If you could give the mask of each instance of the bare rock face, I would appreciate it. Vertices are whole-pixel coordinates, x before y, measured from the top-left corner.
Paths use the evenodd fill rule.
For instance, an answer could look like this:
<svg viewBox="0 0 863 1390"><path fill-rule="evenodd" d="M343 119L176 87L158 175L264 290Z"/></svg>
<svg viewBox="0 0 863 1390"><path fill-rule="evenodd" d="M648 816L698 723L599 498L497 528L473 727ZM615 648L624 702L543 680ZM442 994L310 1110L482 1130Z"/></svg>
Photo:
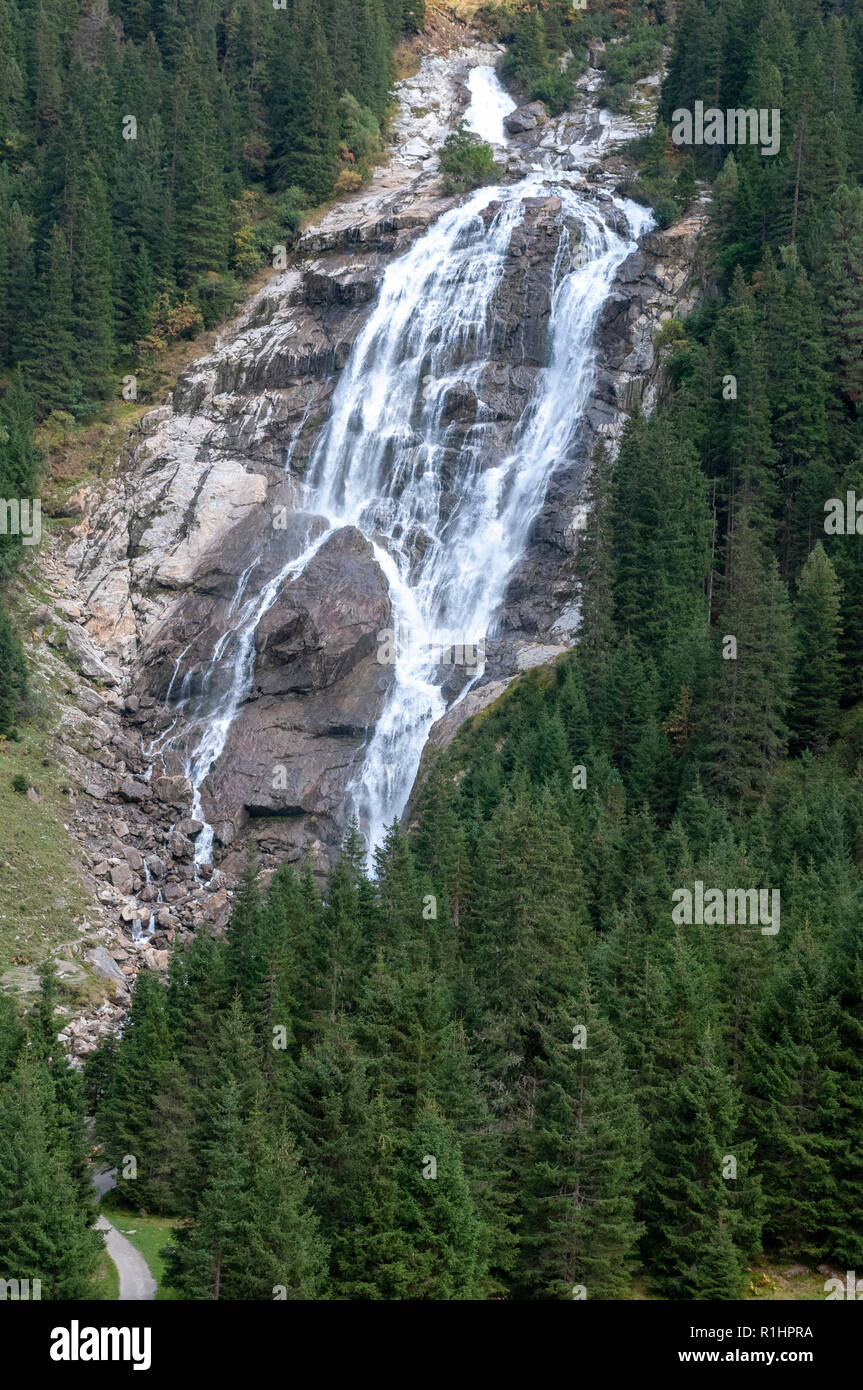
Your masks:
<svg viewBox="0 0 863 1390"><path fill-rule="evenodd" d="M359 662L377 652L379 632L387 626L390 610L387 586L369 543L356 528L340 529L325 543L297 579L285 586L274 605L258 625L256 642L258 657L255 667L255 688L265 694L304 693L325 689L343 680Z"/></svg>
<svg viewBox="0 0 863 1390"><path fill-rule="evenodd" d="M249 818L280 818L281 825L250 826L250 833L272 845L276 842L288 858L298 857L311 836L334 844L342 831L347 782L357 769L364 741L379 717L392 672L377 661L381 634L390 627L391 609L387 586L370 544L357 529L348 527L333 533L296 580L287 583L257 629L252 693L233 723L225 752L205 785L205 810L224 841L225 823L245 827Z"/></svg>
<svg viewBox="0 0 863 1390"><path fill-rule="evenodd" d="M525 215L523 222L513 230L508 251L507 265L495 306L497 316L492 351L494 363L522 369L521 381L525 381L524 368L540 369L546 362L548 346L548 323L551 316L554 266L559 252L561 199L553 194L545 197L528 197L523 200ZM514 387L517 378L510 376L510 383ZM520 409L518 396L514 404Z"/></svg>

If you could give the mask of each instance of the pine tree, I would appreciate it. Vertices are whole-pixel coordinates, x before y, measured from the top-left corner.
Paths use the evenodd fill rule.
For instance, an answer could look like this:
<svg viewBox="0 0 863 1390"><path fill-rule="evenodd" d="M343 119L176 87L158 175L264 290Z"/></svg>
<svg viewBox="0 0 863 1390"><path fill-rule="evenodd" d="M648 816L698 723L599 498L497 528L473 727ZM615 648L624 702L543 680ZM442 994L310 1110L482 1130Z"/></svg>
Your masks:
<svg viewBox="0 0 863 1390"><path fill-rule="evenodd" d="M829 205L818 285L821 295L828 368L848 412L854 409L863 396L863 271L863 188L842 185L836 191ZM840 437L845 438L843 421Z"/></svg>
<svg viewBox="0 0 863 1390"><path fill-rule="evenodd" d="M51 1300L82 1299L91 1295L91 1281L103 1239L92 1227L96 1215L92 1194L85 1208L77 1184L73 1181L69 1163L68 1138L58 1124L53 1087L45 1066L35 1054L22 1053L9 1079L0 1088L0 1239L5 1277L41 1281L41 1298Z"/></svg>
<svg viewBox="0 0 863 1390"><path fill-rule="evenodd" d="M48 263L37 284L34 296L32 321L28 326L25 366L28 386L37 412L41 417L53 410L73 410L80 404L81 394L80 380L75 369L74 323L70 264L67 246L61 229L55 224L51 231Z"/></svg>
<svg viewBox="0 0 863 1390"><path fill-rule="evenodd" d="M822 750L838 732L839 702L842 684L839 649L842 632L840 624L840 589L834 568L825 551L823 544L818 542L802 569L795 609L797 644L794 691L789 718L797 744Z"/></svg>
<svg viewBox="0 0 863 1390"><path fill-rule="evenodd" d="M863 1151L859 1140L863 1128L863 976L863 933L858 903L852 898L842 915L834 946L828 957L828 991L833 1002L828 1018L835 1028L836 1047L827 1051L827 1064L836 1077L835 1103L825 1128L831 1149L830 1160L831 1182L829 1200L822 1208L827 1247L831 1255L849 1267L859 1267L863 1260Z"/></svg>
<svg viewBox="0 0 863 1390"><path fill-rule="evenodd" d="M824 498L830 495L830 473L828 465L827 377L822 365L825 352L819 315L811 285L793 247L783 248L780 270L767 254L760 273L757 299L764 329L768 395L770 400L772 440L777 454L777 468L781 493L780 548L783 575L787 580L811 547L813 527L820 526Z"/></svg>
<svg viewBox="0 0 863 1390"><path fill-rule="evenodd" d="M735 1099L730 1085L708 1046L687 1064L665 1099L665 1117L653 1128L652 1155L646 1169L645 1213L647 1222L646 1247L652 1279L659 1294L678 1299L738 1299L742 1284L742 1257L734 1241L736 1221L729 1190L728 1160L736 1157L733 1144L736 1120Z"/></svg>
<svg viewBox="0 0 863 1390"><path fill-rule="evenodd" d="M303 1301L321 1297L327 1278L327 1247L318 1232L318 1221L310 1206L308 1180L298 1160L295 1145L285 1128L266 1125L257 1111L247 1126L246 1138L251 1148L251 1172L249 1192L250 1221L245 1252L245 1277L236 1297Z"/></svg>
<svg viewBox="0 0 863 1390"><path fill-rule="evenodd" d="M837 1099L837 1079L827 1063L835 1043L827 1013L825 964L808 925L796 935L773 980L768 985L749 1038L746 1080L747 1129L755 1137L757 1166L762 1179L766 1208L765 1235L783 1249L808 1257L821 1257L826 1252L818 1234L824 1231L827 1208L834 1185L832 1171L836 1158L828 1134Z"/></svg>
<svg viewBox="0 0 863 1390"><path fill-rule="evenodd" d="M582 622L579 638L579 659L589 688L595 689L602 681L614 638L614 574L612 561L613 549L607 543L611 521L612 493L612 461L607 447L601 440L595 450L586 499L586 521L577 552L578 575L582 588Z"/></svg>
<svg viewBox="0 0 863 1390"><path fill-rule="evenodd" d="M27 675L23 649L4 606L0 605L0 736L7 736L13 732L27 691Z"/></svg>
<svg viewBox="0 0 863 1390"><path fill-rule="evenodd" d="M296 0L292 30L281 37L271 60L269 86L271 146L268 179L271 188L298 185L316 201L321 201L331 194L338 170L338 124L337 99L330 61L315 3L311 0Z"/></svg>
<svg viewBox="0 0 863 1390"><path fill-rule="evenodd" d="M786 746L787 730L785 719L789 696L793 650L790 609L787 595L775 562L764 559L755 531L746 517L738 517L727 557L728 578L726 595L716 626L717 646L729 651L727 660L718 649L716 659L717 672L702 722L706 745L702 774L705 785L729 797L749 799L760 795L774 765ZM725 641L728 636L736 640L736 657Z"/></svg>
<svg viewBox="0 0 863 1390"><path fill-rule="evenodd" d="M166 1263L166 1277L169 1284L186 1298L212 1300L249 1297L251 1271L246 1267L245 1256L254 1217L249 1198L251 1164L244 1138L244 1120L238 1083L226 1065L216 1094L218 1102L212 1124L212 1137L206 1148L205 1180L191 1222L178 1230L175 1243L169 1248Z"/></svg>
<svg viewBox="0 0 863 1390"><path fill-rule="evenodd" d="M403 1295L413 1300L449 1301L478 1298L484 1274L482 1259L482 1233L465 1173L456 1135L433 1100L425 1102L406 1138L395 1178L401 1193L399 1224L403 1230L410 1253L410 1276Z"/></svg>
<svg viewBox="0 0 863 1390"><path fill-rule="evenodd" d="M107 189L96 159L89 155L72 176L68 230L73 303L74 335L73 364L87 401L93 402L108 395L110 387L109 375L114 357L113 275L111 226Z"/></svg>
<svg viewBox="0 0 863 1390"><path fill-rule="evenodd" d="M533 1124L527 1219L525 1237L529 1281L539 1298L572 1298L574 1286L584 1286L587 1298L612 1299L628 1295L641 1230L633 1215L641 1162L640 1128L637 1108L631 1095L619 1045L585 987L568 1011L559 1011L553 1023L542 1030L544 1058L539 1064L540 1085ZM575 1038L575 1027L586 1030Z"/></svg>
<svg viewBox="0 0 863 1390"><path fill-rule="evenodd" d="M134 1207L148 1207L157 1203L165 1192L161 1176L164 1152L153 1103L165 1083L171 1060L171 1044L167 1018L167 992L156 974L143 970L137 978L127 1022L97 1119L97 1132L109 1162L118 1168L117 1185L119 1194ZM134 1171L128 1159L135 1159Z"/></svg>

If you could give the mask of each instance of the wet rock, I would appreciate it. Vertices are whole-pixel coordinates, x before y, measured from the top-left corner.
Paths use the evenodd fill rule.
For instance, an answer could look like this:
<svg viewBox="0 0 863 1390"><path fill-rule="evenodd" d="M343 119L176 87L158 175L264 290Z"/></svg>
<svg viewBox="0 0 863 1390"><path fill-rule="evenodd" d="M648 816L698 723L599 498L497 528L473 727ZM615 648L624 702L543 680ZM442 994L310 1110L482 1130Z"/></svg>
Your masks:
<svg viewBox="0 0 863 1390"><path fill-rule="evenodd" d="M204 824L199 820L188 818L178 821L175 828L178 833L192 840L199 835L204 828Z"/></svg>
<svg viewBox="0 0 863 1390"><path fill-rule="evenodd" d="M540 100L520 107L505 117L504 124L507 131L511 134L519 134L535 130L547 120L547 112L544 105Z"/></svg>
<svg viewBox="0 0 863 1390"><path fill-rule="evenodd" d="M255 635L258 654L255 670L255 687L265 693L321 690L343 679L360 661L373 655L378 649L378 633L387 626L391 612L386 582L369 543L357 529L350 527L338 531L316 554L298 579L286 585L276 603L263 618Z"/></svg>

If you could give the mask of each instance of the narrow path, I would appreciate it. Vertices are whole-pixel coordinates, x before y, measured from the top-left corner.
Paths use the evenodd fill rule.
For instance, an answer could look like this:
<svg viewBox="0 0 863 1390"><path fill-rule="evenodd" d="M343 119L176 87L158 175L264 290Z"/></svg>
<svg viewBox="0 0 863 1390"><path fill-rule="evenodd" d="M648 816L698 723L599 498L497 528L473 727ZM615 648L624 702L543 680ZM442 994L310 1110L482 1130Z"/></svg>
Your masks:
<svg viewBox="0 0 863 1390"><path fill-rule="evenodd" d="M105 1242L107 1251L117 1268L119 1276L119 1301L154 1301L157 1285L143 1256L111 1223L105 1216L100 1214L95 1227L105 1232ZM116 1184L112 1173L104 1172L95 1175L93 1181L101 1197Z"/></svg>

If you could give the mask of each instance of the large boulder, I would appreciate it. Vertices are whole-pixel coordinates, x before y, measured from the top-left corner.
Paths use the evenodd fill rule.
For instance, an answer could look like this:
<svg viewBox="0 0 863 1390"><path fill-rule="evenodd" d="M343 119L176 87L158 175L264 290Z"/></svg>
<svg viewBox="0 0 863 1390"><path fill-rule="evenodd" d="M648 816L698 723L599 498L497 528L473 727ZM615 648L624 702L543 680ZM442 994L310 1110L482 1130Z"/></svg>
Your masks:
<svg viewBox="0 0 863 1390"><path fill-rule="evenodd" d="M258 656L255 668L255 688L265 694L316 691L340 682L360 661L378 651L379 633L389 625L390 603L386 582L369 543L355 527L341 528L326 542L296 579L285 585L280 596L260 622L256 637Z"/></svg>
<svg viewBox="0 0 863 1390"><path fill-rule="evenodd" d="M511 134L518 134L532 131L547 121L547 113L544 104L540 101L536 101L518 108L504 118L504 124L507 131Z"/></svg>

